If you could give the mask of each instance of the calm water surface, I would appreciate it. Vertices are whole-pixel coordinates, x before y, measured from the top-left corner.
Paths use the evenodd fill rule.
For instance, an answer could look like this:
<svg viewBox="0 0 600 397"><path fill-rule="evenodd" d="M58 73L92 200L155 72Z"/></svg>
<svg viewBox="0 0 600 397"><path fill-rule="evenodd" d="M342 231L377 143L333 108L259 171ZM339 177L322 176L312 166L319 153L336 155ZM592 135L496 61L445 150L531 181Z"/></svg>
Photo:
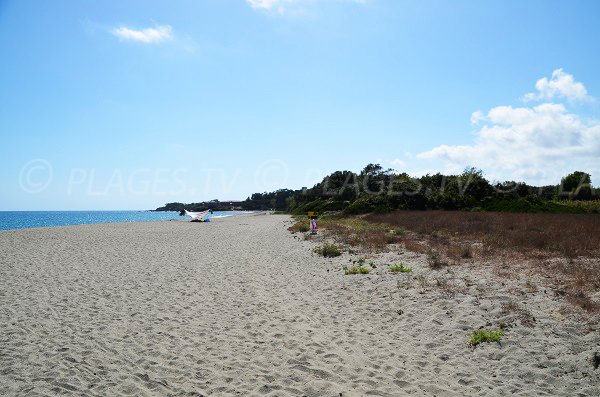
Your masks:
<svg viewBox="0 0 600 397"><path fill-rule="evenodd" d="M65 226L83 224L90 224L114 222L129 222L152 221L159 221L175 219L191 219L188 217L180 217L178 212L127 211L0 211L0 230L6 230L52 226ZM211 217L221 217L239 214L244 212L231 211L215 212Z"/></svg>

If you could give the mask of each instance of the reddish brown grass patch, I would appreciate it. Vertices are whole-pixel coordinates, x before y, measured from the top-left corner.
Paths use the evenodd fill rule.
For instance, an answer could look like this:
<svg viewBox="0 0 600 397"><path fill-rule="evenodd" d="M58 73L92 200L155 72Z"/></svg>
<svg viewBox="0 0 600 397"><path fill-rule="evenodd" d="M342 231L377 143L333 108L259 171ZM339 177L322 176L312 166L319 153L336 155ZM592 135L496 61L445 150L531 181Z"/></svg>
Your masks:
<svg viewBox="0 0 600 397"><path fill-rule="evenodd" d="M366 219L378 223L384 223L397 227L403 227L407 230L428 236L436 243L448 244L450 237L459 236L462 241L478 241L495 251L513 252L530 256L537 251L573 258L579 256L598 257L600 246L600 216L587 214L535 214L445 211L399 211L386 214L371 214Z"/></svg>

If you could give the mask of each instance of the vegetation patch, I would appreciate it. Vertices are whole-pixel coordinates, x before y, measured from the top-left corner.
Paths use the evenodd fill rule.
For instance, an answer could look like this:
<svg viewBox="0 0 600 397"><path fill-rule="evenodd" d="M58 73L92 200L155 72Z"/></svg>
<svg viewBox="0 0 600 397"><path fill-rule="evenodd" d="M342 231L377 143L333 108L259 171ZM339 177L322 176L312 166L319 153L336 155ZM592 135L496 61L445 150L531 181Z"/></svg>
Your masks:
<svg viewBox="0 0 600 397"><path fill-rule="evenodd" d="M529 327L533 327L535 323L535 318L530 311L523 307L513 300L509 300L508 302L502 303L501 308L501 314L504 315L509 316L513 319L518 319L523 326Z"/></svg>
<svg viewBox="0 0 600 397"><path fill-rule="evenodd" d="M585 292L580 290L578 291L574 291L568 294L567 295L566 300L571 304L578 307L589 313L600 313L600 303L596 302L589 297Z"/></svg>
<svg viewBox="0 0 600 397"><path fill-rule="evenodd" d="M481 329L473 331L469 336L468 342L471 347L475 347L480 344L483 343L499 342L504 335L504 331L500 329L494 330Z"/></svg>
<svg viewBox="0 0 600 397"><path fill-rule="evenodd" d="M288 230L292 233L298 233L296 232L304 233L308 232L310 230L307 221L298 221L293 225L288 228Z"/></svg>
<svg viewBox="0 0 600 397"><path fill-rule="evenodd" d="M438 270L444 267L449 265L449 263L440 253L436 251L430 250L427 254L427 262L428 264L431 269Z"/></svg>
<svg viewBox="0 0 600 397"><path fill-rule="evenodd" d="M449 254L466 258L474 255L472 251L459 247L476 244L486 251L487 255L496 257L510 255L528 258L538 257L542 254L549 256L561 255L570 258L585 257L598 258L600 243L600 216L587 214L515 213L506 212L498 213L455 211L397 211L386 214L373 214L364 218L378 224L386 223L390 227L403 227L435 250L446 252L450 250ZM585 204L569 203L574 206L595 205L590 203ZM402 240L410 240L404 236Z"/></svg>
<svg viewBox="0 0 600 397"><path fill-rule="evenodd" d="M365 274L369 274L372 270L370 269L365 266L353 266L349 268L347 267L344 268L344 274L347 275Z"/></svg>
<svg viewBox="0 0 600 397"><path fill-rule="evenodd" d="M337 245L328 243L326 243L314 249L314 252L324 257L336 257L341 255L342 254L341 250Z"/></svg>
<svg viewBox="0 0 600 397"><path fill-rule="evenodd" d="M398 242L398 237L389 233L389 227L385 225L367 221L361 218L353 217L328 216L319 219L319 227L324 229L339 241L352 247L358 246L370 249L380 250L384 248L389 244Z"/></svg>
<svg viewBox="0 0 600 397"><path fill-rule="evenodd" d="M406 273L412 272L412 268L401 263L397 264L389 266L388 270L391 272L395 272Z"/></svg>
<svg viewBox="0 0 600 397"><path fill-rule="evenodd" d="M394 229L393 233L397 236L401 236L406 234L406 229L402 227L397 227L399 228Z"/></svg>

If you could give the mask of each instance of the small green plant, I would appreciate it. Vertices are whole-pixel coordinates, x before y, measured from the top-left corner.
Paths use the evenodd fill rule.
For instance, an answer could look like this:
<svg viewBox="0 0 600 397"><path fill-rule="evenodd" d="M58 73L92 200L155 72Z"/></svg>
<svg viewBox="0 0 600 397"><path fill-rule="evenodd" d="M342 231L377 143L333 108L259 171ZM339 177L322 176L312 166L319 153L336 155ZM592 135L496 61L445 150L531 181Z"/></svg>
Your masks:
<svg viewBox="0 0 600 397"><path fill-rule="evenodd" d="M336 257L341 255L342 254L340 249L337 245L328 243L325 243L325 244L321 246L314 249L314 252L325 257Z"/></svg>
<svg viewBox="0 0 600 397"><path fill-rule="evenodd" d="M400 263L398 264L389 266L388 270L391 272L395 272L406 273L412 272L412 268L404 265L405 264Z"/></svg>
<svg viewBox="0 0 600 397"><path fill-rule="evenodd" d="M366 262L366 259L364 258L360 258L350 261L355 264L362 265Z"/></svg>
<svg viewBox="0 0 600 397"><path fill-rule="evenodd" d="M468 342L470 346L475 347L479 344L486 342L488 343L493 342L497 342L504 336L504 332L502 329L494 330L479 329L479 330L474 331L469 335Z"/></svg>
<svg viewBox="0 0 600 397"><path fill-rule="evenodd" d="M377 265L372 261L370 261L369 264L370 265L372 269L376 269L377 267Z"/></svg>
<svg viewBox="0 0 600 397"><path fill-rule="evenodd" d="M347 267L344 268L344 274L347 275L365 274L369 274L372 270L364 266L354 266L349 268Z"/></svg>
<svg viewBox="0 0 600 397"><path fill-rule="evenodd" d="M406 233L406 229L402 227L398 227L400 228L397 228L393 231L394 235L399 236L404 235Z"/></svg>

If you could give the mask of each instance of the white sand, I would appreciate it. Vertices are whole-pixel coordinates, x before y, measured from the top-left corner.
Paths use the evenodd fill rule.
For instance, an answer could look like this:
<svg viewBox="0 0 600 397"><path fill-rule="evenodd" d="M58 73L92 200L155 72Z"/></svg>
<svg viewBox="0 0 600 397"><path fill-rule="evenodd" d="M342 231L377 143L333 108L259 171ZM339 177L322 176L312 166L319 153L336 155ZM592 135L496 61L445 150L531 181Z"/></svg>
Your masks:
<svg viewBox="0 0 600 397"><path fill-rule="evenodd" d="M493 278L488 268L433 272L427 268L424 258L413 254L391 253L374 258L380 266L370 275L344 276L341 266L348 263L349 254L329 261L311 253L314 244L287 233L288 216L265 215L233 217L207 224L180 222L128 223L47 228L0 232L0 395L156 396L207 395L333 396L470 395L546 395L585 396L600 395L600 369L594 371L590 356L600 349L599 333L582 330L563 318L551 291L523 292L490 283ZM466 345L468 331L503 319L499 305L510 298L526 303L537 320L532 328L517 323L507 331L502 344L485 344L472 351ZM414 268L413 275L388 273L383 265L401 259ZM462 292L449 296L434 284L437 279L450 278ZM426 276L427 284L417 282L418 275Z"/></svg>

